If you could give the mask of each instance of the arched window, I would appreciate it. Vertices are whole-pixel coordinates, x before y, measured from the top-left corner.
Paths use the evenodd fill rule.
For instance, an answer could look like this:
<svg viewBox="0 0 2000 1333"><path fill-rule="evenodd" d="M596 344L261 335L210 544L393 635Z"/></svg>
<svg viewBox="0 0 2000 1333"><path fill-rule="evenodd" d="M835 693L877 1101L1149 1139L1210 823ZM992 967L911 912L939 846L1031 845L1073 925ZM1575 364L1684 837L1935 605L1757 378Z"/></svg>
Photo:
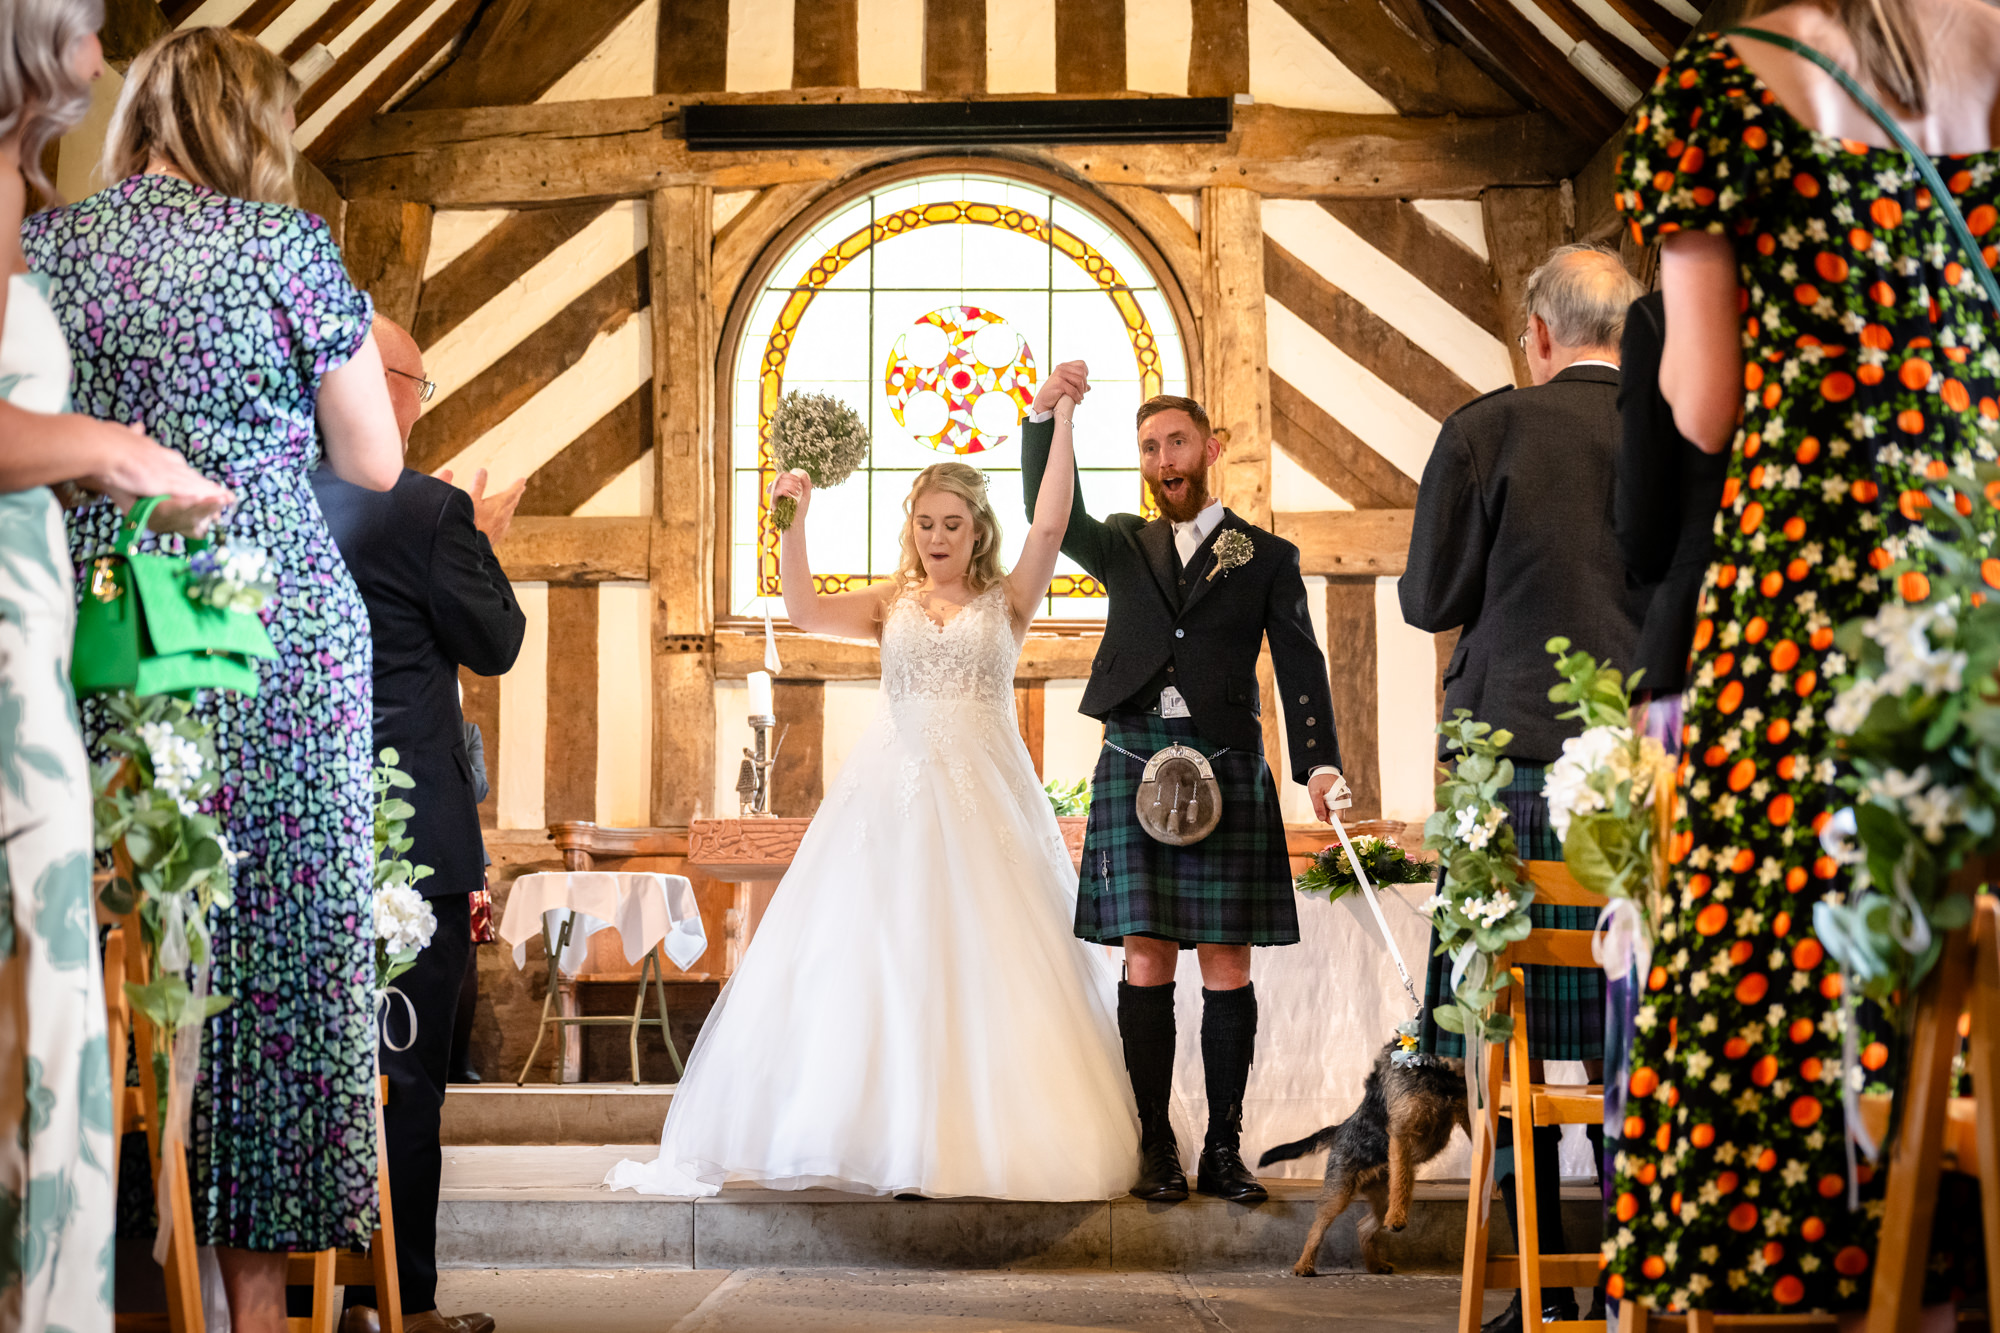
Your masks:
<svg viewBox="0 0 2000 1333"><path fill-rule="evenodd" d="M781 614L776 540L768 525L769 420L783 395L796 389L832 394L850 403L870 425L874 446L866 469L841 487L816 494L810 522L814 575L823 592L853 589L892 574L898 557L903 500L917 471L958 456L984 470L1004 534L1003 557L1012 562L1027 526L1021 495L1021 420L1042 377L1053 362L1082 358L1091 366L1092 393L1078 420L1084 499L1096 513L1141 508L1132 423L1137 405L1152 394L1188 392L1187 359L1174 309L1152 268L1116 229L1047 186L999 175L953 172L901 178L837 206L794 242L752 296L735 351L731 442L730 605L737 615ZM1102 590L1066 559L1060 564L1046 612L1064 618L1101 619Z"/></svg>

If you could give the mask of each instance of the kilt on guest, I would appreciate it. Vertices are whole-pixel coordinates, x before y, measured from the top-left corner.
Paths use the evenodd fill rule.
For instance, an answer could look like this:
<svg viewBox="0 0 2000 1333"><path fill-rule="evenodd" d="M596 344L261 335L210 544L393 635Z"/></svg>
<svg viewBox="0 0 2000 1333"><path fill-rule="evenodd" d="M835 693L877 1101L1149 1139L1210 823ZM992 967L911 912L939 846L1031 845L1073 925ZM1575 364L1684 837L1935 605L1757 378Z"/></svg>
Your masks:
<svg viewBox="0 0 2000 1333"><path fill-rule="evenodd" d="M1119 989L1119 1027L1141 1121L1141 1165L1132 1195L1165 1202L1186 1199L1188 1187L1168 1113L1175 1052L1174 980L1180 949L1196 949L1204 984L1201 1042L1209 1119L1195 1184L1200 1192L1247 1203L1267 1196L1241 1158L1242 1107L1255 1045L1258 1003L1250 978L1251 948L1298 942L1299 931L1277 788L1263 752L1257 660L1264 642L1270 645L1296 779L1307 786L1322 821L1339 764L1326 663L1313 634L1297 547L1227 510L1208 492L1208 473L1223 448L1202 407L1191 399L1163 396L1142 403L1137 415L1141 475L1162 516L1150 522L1125 513L1100 521L1073 502L1061 550L1107 587L1110 613L1080 710L1106 724L1081 863L1075 930L1082 939L1124 946L1127 974ZM1189 747L1208 759L1220 797L1220 823L1187 846L1160 841L1142 825L1135 803L1147 761L1170 744ZM1049 458L1055 408L1066 393L1080 401L1088 381L1082 362L1059 366L1045 381L1024 431L1023 471L1031 514Z"/></svg>
<svg viewBox="0 0 2000 1333"><path fill-rule="evenodd" d="M1611 522L1614 454L1618 436L1619 347L1626 311L1641 291L1615 254L1593 246L1558 247L1529 278L1521 342L1534 385L1490 392L1445 421L1422 478L1400 603L1407 624L1436 633L1459 629L1460 637L1444 676L1446 717L1464 708L1476 719L1513 732L1514 781L1500 794L1524 859L1562 860L1542 791L1546 769L1581 724L1558 720L1548 690L1559 681L1546 642L1558 635L1622 670L1631 664L1648 593L1628 586ZM1535 1060L1602 1061L1605 983L1596 969L1528 967L1529 1048ZM1543 1252L1568 1253L1558 1206L1560 1129L1535 1129L1539 1239ZM1450 1000L1449 961L1435 956L1436 934L1426 988L1423 1050L1460 1055L1463 1040L1439 1029L1429 1016ZM1529 909L1536 928L1591 929L1597 915L1591 908L1536 905ZM1576 1319L1572 1293L1556 1288L1546 1296L1543 1319ZM1517 1292L1514 1305L1486 1325L1487 1333L1517 1333L1524 1323ZM1498 1168L1510 1219L1516 1210L1510 1150L1502 1150Z"/></svg>

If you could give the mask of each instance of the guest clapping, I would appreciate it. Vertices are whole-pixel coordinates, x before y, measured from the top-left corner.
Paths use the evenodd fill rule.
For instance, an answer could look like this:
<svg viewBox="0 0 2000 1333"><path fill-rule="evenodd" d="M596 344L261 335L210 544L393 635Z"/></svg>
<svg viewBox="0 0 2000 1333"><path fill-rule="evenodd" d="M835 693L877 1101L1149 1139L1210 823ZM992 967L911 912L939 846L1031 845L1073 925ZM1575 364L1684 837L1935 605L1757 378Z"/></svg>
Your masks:
<svg viewBox="0 0 2000 1333"><path fill-rule="evenodd" d="M201 695L196 713L212 727L224 782L212 805L235 852L234 908L214 922L214 988L238 1000L209 1022L191 1126L196 1240L216 1248L237 1333L284 1330L285 1252L365 1247L375 1222L375 1113L372 939L371 655L363 603L321 519L306 477L322 450L338 475L373 489L394 484L400 451L365 296L354 288L323 221L294 207L291 140L298 86L281 61L249 37L210 27L165 36L132 63L108 133L107 164L117 183L84 201L32 218L22 232L28 259L55 282L51 302L74 359L76 407L105 421L140 423L239 498L226 535L268 551L278 590L265 614L279 656L261 665L259 693ZM70 554L85 562L110 545L118 515L103 503L70 516ZM84 728L93 743L106 727L104 712L86 702Z"/></svg>

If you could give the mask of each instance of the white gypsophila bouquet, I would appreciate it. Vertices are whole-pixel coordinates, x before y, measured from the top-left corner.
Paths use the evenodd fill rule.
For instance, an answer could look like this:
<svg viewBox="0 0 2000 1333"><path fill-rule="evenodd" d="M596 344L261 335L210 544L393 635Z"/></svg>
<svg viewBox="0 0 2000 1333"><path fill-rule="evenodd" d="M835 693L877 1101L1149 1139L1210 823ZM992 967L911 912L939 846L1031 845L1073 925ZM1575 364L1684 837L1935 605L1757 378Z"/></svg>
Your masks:
<svg viewBox="0 0 2000 1333"><path fill-rule="evenodd" d="M225 544L220 547L211 546L196 552L189 560L188 597L197 603L222 610L234 610L253 614L261 611L277 590L268 553L261 548L234 544Z"/></svg>
<svg viewBox="0 0 2000 1333"><path fill-rule="evenodd" d="M838 486L866 461L872 443L860 414L842 400L830 395L795 391L785 396L772 416L769 442L777 471L798 473L808 478L815 487ZM796 515L796 500L782 495L772 506L772 524L777 531L787 531Z"/></svg>
<svg viewBox="0 0 2000 1333"><path fill-rule="evenodd" d="M373 908L373 920L378 947L391 958L403 954L415 955L429 944L436 927L435 913L429 902L407 884L388 884L376 892Z"/></svg>

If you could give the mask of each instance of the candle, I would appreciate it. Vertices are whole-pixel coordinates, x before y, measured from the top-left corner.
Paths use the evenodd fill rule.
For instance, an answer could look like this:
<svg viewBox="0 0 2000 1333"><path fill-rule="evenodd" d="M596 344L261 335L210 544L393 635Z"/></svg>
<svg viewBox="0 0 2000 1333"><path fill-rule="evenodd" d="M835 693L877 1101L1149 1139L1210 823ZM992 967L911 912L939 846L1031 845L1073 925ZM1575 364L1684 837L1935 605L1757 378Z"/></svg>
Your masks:
<svg viewBox="0 0 2000 1333"><path fill-rule="evenodd" d="M772 678L768 672L758 671L748 675L749 713L752 717L769 717L774 715Z"/></svg>

